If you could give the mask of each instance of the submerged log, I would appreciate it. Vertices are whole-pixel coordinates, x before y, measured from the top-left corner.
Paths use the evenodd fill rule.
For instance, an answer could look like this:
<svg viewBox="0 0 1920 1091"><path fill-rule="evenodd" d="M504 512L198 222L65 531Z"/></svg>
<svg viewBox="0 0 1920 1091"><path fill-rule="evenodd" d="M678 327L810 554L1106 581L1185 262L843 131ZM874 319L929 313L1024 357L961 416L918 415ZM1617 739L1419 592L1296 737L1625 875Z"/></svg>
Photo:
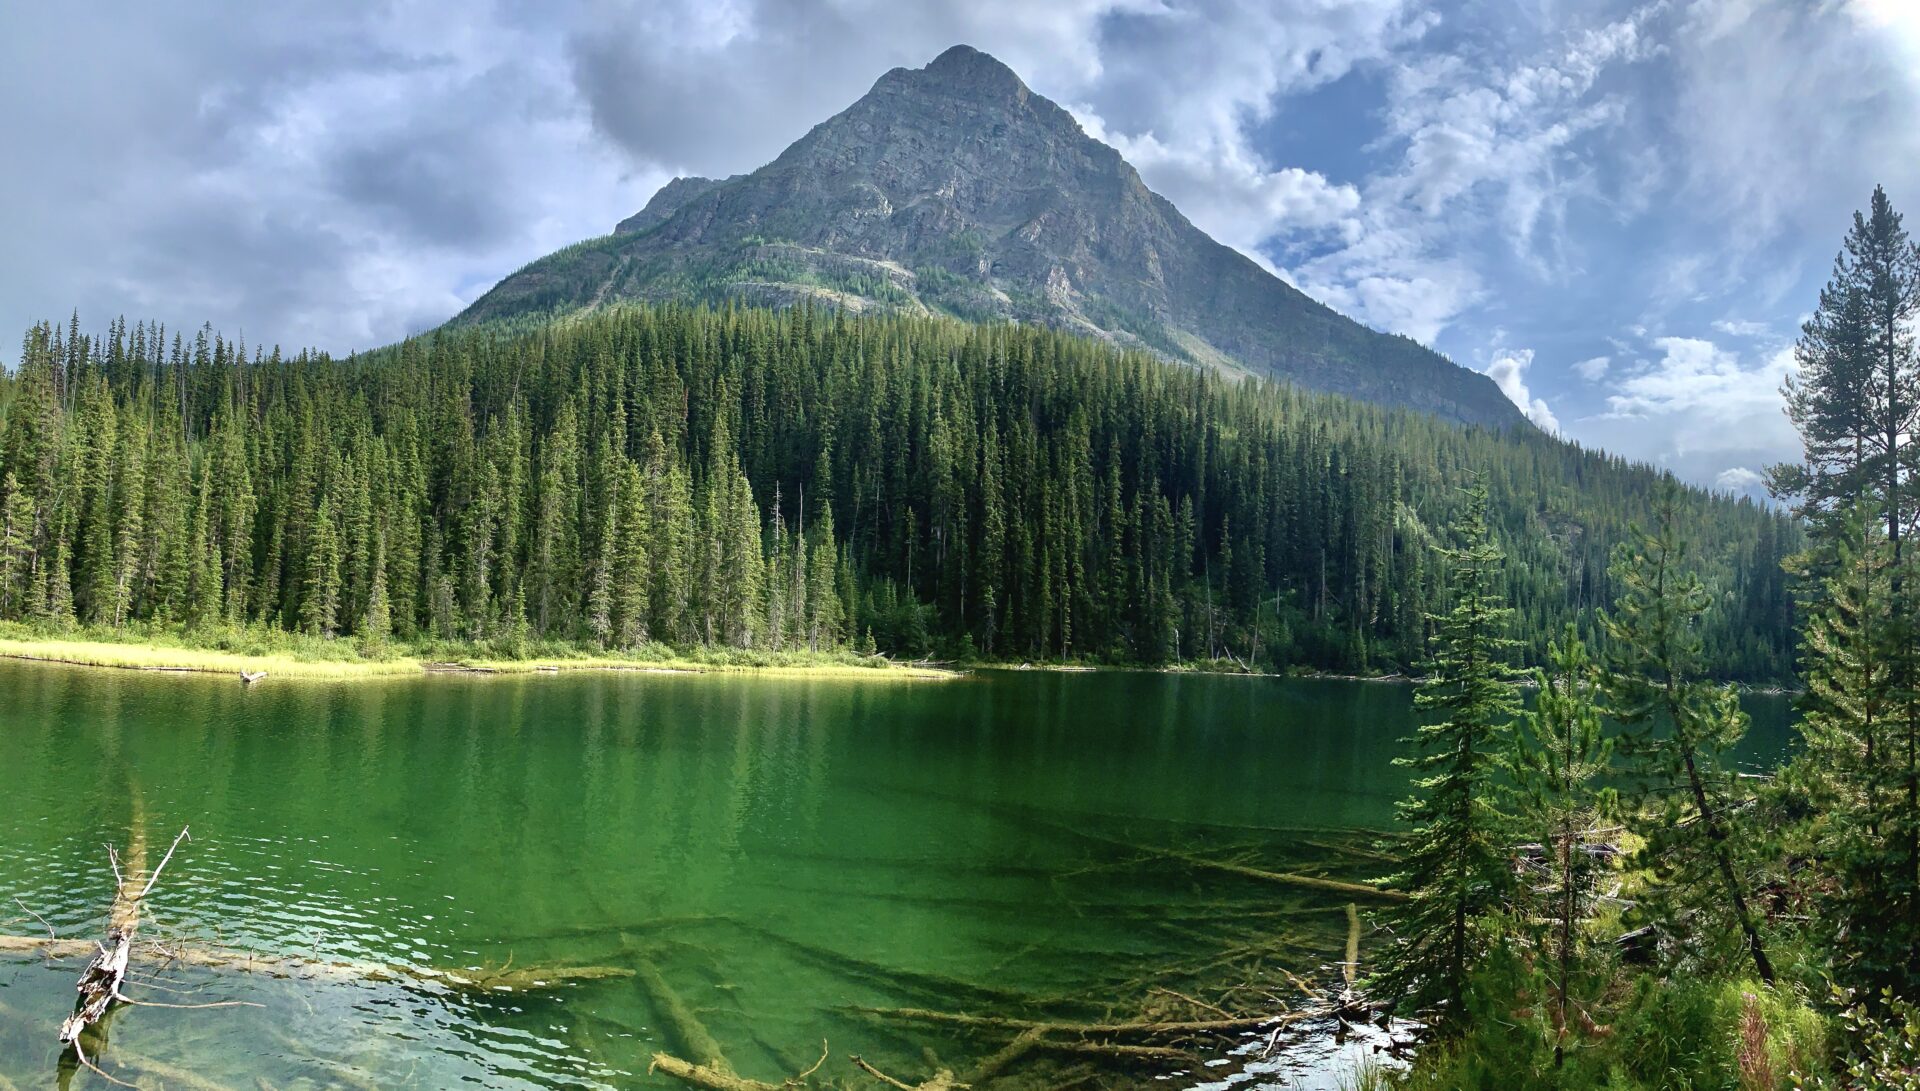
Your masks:
<svg viewBox="0 0 1920 1091"><path fill-rule="evenodd" d="M295 955L273 955L180 944L132 944L131 955L147 956L162 962L203 969L240 971L276 978L320 981L339 984L392 983L436 986L459 992L537 991L577 982L634 977L635 971L624 967L595 965L571 966L536 965L518 968L447 970L355 960L331 960ZM0 954L37 954L58 960L95 954L100 946L92 941L34 936L0 935Z"/></svg>
<svg viewBox="0 0 1920 1091"><path fill-rule="evenodd" d="M666 981L652 962L642 957L637 962L637 979L657 1015L678 1047L694 1059L694 1067L731 1078L734 1073L720 1046L704 1025ZM657 1065L663 1057L672 1062L678 1060L661 1054L654 1057Z"/></svg>
<svg viewBox="0 0 1920 1091"><path fill-rule="evenodd" d="M722 1070L703 1065L694 1064L665 1053L654 1053L649 1066L649 1073L657 1071L685 1083L712 1091L781 1091L781 1086L740 1077L727 1070Z"/></svg>
<svg viewBox="0 0 1920 1091"><path fill-rule="evenodd" d="M855 1008L860 1012L882 1018L941 1023L958 1026L1086 1037L1112 1037L1153 1038L1235 1033L1294 1022L1320 1014L1312 1010L1208 1020L1087 1023L1030 1020L1008 1017L901 1008Z"/></svg>
<svg viewBox="0 0 1920 1091"><path fill-rule="evenodd" d="M917 1085L904 1082L881 1071L858 1055L852 1055L848 1058L853 1065L887 1085L902 1091L953 1091L957 1088L966 1088L971 1085L956 1083L952 1072L944 1068L939 1069L931 1078Z"/></svg>

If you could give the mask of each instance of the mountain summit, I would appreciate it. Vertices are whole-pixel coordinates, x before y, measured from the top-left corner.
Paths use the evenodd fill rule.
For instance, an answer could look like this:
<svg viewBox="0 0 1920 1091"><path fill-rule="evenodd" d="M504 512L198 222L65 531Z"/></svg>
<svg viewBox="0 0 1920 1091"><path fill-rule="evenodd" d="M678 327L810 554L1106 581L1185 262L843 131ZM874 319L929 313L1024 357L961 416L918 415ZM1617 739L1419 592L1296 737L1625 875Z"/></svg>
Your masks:
<svg viewBox="0 0 1920 1091"><path fill-rule="evenodd" d="M881 309L1046 324L1198 365L1272 376L1298 385L1480 424L1517 425L1525 420L1489 378L1456 365L1408 338L1374 332L1312 299L1192 225L1172 204L1150 190L1116 150L1088 136L1067 111L1029 89L1011 68L965 45L952 47L922 69L893 69L847 110L821 123L763 168L726 179L676 178L609 236L583 242L532 263L495 286L455 320L461 323L589 308L624 299L732 299L779 306L812 299L852 310Z"/></svg>

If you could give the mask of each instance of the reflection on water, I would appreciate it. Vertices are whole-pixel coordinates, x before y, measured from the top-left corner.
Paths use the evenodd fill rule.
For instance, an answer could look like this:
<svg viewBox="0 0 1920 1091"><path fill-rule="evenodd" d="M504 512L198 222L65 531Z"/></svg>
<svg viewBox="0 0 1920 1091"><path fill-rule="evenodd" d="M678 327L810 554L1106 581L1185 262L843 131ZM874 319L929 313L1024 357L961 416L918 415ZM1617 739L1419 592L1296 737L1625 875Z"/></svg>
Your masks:
<svg viewBox="0 0 1920 1091"><path fill-rule="evenodd" d="M1141 850L1168 846L1265 868L1365 879L1383 868L1332 831L1386 826L1404 780L1390 762L1410 717L1410 692L1394 685L1126 674L994 673L942 685L601 674L242 688L229 680L0 665L0 905L19 898L67 936L95 937L113 883L103 843L125 841L129 792L140 793L154 839L191 822L195 837L173 862L150 905L161 931L225 948L421 969L542 965L654 966L744 1074L775 1081L812 1063L821 1041L923 1073L929 1051L960 1069L999 1043L875 1024L854 1007L1100 1012L1166 965L1202 965L1251 926L1278 936L1296 973L1327 980L1345 942L1344 897L1247 881ZM633 977L490 995L384 980L339 985L149 964L150 998L179 1002L239 999L262 1007L122 1010L110 1020L107 1063L149 1064L143 1082L167 1084L166 1065L233 1087L642 1084L650 1052L674 1045L647 990ZM0 959L0 1073L34 1086L58 1071L53 1029L69 1004L75 965ZM1760 700L1754 754L1776 750L1785 731L1784 702ZM39 927L24 916L4 930L26 935Z"/></svg>

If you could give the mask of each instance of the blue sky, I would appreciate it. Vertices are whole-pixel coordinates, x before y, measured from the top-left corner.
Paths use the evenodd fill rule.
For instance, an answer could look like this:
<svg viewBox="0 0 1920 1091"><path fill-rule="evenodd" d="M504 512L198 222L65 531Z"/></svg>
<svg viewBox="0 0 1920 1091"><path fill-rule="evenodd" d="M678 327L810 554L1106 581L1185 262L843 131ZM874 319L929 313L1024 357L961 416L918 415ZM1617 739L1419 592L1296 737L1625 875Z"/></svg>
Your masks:
<svg viewBox="0 0 1920 1091"><path fill-rule="evenodd" d="M1776 395L1800 320L1813 303L1851 213L1882 182L1899 208L1920 208L1920 1L1903 0L1471 0L1429 6L1398 0L705 0L291 3L7 5L0 15L0 138L14 154L0 177L0 326L80 311L90 324L120 313L244 332L250 341L359 349L435 325L522 262L610 228L674 174L718 175L755 168L896 65L919 66L956 41L993 52L1121 151L1196 223L1316 296L1375 326L1413 335L1496 379L1539 422L1583 442L1670 466L1691 480L1741 489L1794 446Z"/></svg>

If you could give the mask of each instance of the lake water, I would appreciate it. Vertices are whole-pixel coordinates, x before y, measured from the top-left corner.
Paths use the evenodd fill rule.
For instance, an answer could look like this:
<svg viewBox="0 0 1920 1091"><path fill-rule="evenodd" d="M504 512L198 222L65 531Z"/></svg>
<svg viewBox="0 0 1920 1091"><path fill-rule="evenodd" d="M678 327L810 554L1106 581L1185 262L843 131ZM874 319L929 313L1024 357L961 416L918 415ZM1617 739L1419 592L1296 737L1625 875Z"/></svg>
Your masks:
<svg viewBox="0 0 1920 1091"><path fill-rule="evenodd" d="M1390 763L1410 722L1410 690L1390 684L1116 673L988 672L944 684L593 673L240 687L232 679L0 664L0 917L10 935L40 934L28 906L63 936L97 938L114 885L105 843L123 846L137 805L155 863L181 825L193 828L150 899L144 935L207 950L242 951L391 972L286 978L136 957L134 998L180 1004L240 1000L260 1007L117 1009L97 1050L106 1068L145 1087L668 1086L645 1070L654 1050L687 1053L669 1005L703 1025L741 1074L776 1083L832 1050L819 1075L863 1087L844 1059L855 1052L912 1083L944 1064L963 1074L1012 1035L874 1017L858 1009L903 1007L1061 1019L1208 1018L1192 1001L1240 1009L1301 1002L1290 973L1319 989L1338 985L1352 897L1193 865L1193 856L1258 869L1363 881L1387 870L1364 832L1388 826L1405 774ZM54 1031L71 1004L78 961L0 955L0 1073L20 1086L103 1084L62 1062ZM1173 1086L1327 1086L1365 1044L1304 1029L1298 1039L1213 1042ZM540 988L470 990L418 975L426 971L604 966L628 975ZM1131 1077L1064 1054L1003 1083L1125 1085ZM1785 700L1754 697L1750 759L1779 752L1788 732Z"/></svg>

